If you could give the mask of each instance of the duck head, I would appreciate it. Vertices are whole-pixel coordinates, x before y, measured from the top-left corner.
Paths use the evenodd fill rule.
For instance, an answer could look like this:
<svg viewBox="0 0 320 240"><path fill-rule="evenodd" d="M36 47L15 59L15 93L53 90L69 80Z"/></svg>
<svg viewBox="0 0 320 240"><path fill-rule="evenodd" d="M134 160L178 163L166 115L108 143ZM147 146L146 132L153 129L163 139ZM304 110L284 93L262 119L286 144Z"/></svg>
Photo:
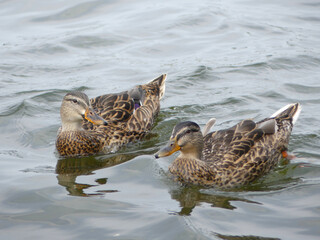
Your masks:
<svg viewBox="0 0 320 240"><path fill-rule="evenodd" d="M155 155L156 159L157 158L168 156L177 151L180 151L182 155L186 157L190 157L194 158L201 159L203 146L203 136L199 125L193 122L188 121L186 122L182 122L176 125L173 130L172 134L169 141L167 145L159 150Z"/></svg>
<svg viewBox="0 0 320 240"><path fill-rule="evenodd" d="M73 131L82 130L82 124L84 119L85 119L97 125L107 125L107 121L105 120L96 113L91 106L89 99L87 95L81 92L71 92L67 93L63 99L60 110L60 114L62 123L62 131Z"/></svg>

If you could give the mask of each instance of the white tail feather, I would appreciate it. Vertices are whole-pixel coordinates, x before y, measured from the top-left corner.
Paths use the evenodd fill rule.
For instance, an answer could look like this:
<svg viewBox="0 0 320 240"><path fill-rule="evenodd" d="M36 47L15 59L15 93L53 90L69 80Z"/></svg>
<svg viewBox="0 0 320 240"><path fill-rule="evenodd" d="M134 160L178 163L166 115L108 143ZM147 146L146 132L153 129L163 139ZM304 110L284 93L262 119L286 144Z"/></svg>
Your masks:
<svg viewBox="0 0 320 240"><path fill-rule="evenodd" d="M275 120L276 119L270 119L268 120L258 124L257 127L257 128L262 129L265 133L269 134L273 134L273 133L277 132L278 128L277 124Z"/></svg>
<svg viewBox="0 0 320 240"><path fill-rule="evenodd" d="M302 109L301 105L299 103L298 108L296 112L293 117L293 121L292 122L294 126L295 124L298 119Z"/></svg>
<svg viewBox="0 0 320 240"><path fill-rule="evenodd" d="M215 118L211 118L206 124L202 132L204 137L207 133L208 133L214 124L215 124L216 120Z"/></svg>
<svg viewBox="0 0 320 240"><path fill-rule="evenodd" d="M160 87L160 95L159 100L161 100L165 93L165 84L167 76L167 74L163 74L163 81L161 86Z"/></svg>
<svg viewBox="0 0 320 240"><path fill-rule="evenodd" d="M291 107L297 103L293 103L295 104L289 104L281 108L271 115L270 118L273 118L280 114L282 112L283 112L287 109ZM298 104L298 108L295 114L294 114L292 122L293 124L294 125L299 117L300 113L302 108L300 104Z"/></svg>

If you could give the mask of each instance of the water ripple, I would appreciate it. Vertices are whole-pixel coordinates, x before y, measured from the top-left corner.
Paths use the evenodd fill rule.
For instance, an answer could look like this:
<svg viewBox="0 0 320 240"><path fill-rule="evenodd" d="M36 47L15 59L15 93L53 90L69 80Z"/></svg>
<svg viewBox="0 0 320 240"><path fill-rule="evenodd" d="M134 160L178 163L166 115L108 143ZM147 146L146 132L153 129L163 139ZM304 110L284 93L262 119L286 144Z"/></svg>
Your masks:
<svg viewBox="0 0 320 240"><path fill-rule="evenodd" d="M80 48L86 48L101 47L105 47L112 46L119 43L123 42L123 39L121 38L110 38L95 36L83 35L81 36L76 36L69 39L65 41L64 42L70 46Z"/></svg>
<svg viewBox="0 0 320 240"><path fill-rule="evenodd" d="M288 83L284 85L290 90L292 90L298 93L311 94L316 94L320 92L320 86L310 86L299 84ZM320 95L319 98L317 99L320 99Z"/></svg>
<svg viewBox="0 0 320 240"><path fill-rule="evenodd" d="M81 3L73 6L61 11L58 13L43 17L35 18L32 20L36 22L55 21L59 21L68 20L81 17L85 15L90 13L96 9L107 3L112 2L114 1L110 0L106 2L107 1L103 1L99 0L101 1L94 1Z"/></svg>
<svg viewBox="0 0 320 240"><path fill-rule="evenodd" d="M238 1L182 0L160 1L95 0L45 1L34 0L28 4L24 1L0 1L1 38L0 123L0 171L2 191L0 206L0 221L5 224L1 231L3 238L12 239L23 236L31 239L58 234L58 238L140 239L300 239L319 236L319 180L320 170L319 91L319 3L298 1ZM202 127L211 116L218 118L214 129L225 129L246 118L261 119L270 115L279 108L291 102L300 102L304 108L292 133L288 150L297 157L289 163L283 162L271 173L249 186L228 191L219 191L193 186L181 186L165 174L175 155L161 160L154 160L153 153L167 141L175 124L184 120L197 121ZM55 155L56 132L60 124L59 110L63 96L70 90L82 90L93 96L125 89L162 72L168 73L166 94L161 103L161 111L151 134L138 144L129 146L113 156L102 155L91 159L79 158L68 161ZM93 197L88 199L72 196Z"/></svg>

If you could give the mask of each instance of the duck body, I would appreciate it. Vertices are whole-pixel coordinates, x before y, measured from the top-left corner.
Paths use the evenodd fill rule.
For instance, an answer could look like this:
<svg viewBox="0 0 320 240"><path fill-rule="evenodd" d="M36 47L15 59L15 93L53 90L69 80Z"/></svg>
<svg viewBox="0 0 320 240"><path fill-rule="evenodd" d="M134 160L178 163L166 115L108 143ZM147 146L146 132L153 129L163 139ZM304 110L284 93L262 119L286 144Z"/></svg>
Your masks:
<svg viewBox="0 0 320 240"><path fill-rule="evenodd" d="M59 130L56 142L56 146L58 153L62 156L84 156L99 153L106 153L118 151L124 145L141 139L150 131L159 112L160 108L160 100L164 94L165 90L165 83L166 75L162 75L146 84L137 86L130 90L119 93L103 95L89 100L85 94L80 92L72 92L67 94L63 99L60 111L62 126Z"/></svg>
<svg viewBox="0 0 320 240"><path fill-rule="evenodd" d="M93 153L103 152L105 145L105 135L103 132L87 131L82 130L80 131L73 131L63 132L59 133L56 142L56 147L58 151L61 156L84 156L89 155Z"/></svg>
<svg viewBox="0 0 320 240"><path fill-rule="evenodd" d="M250 120L245 120L228 129L221 130L202 135L200 128L195 122L185 122L177 124L174 129L168 145L159 151L155 157L167 156L180 149L180 154L173 162L169 168L170 173L180 182L205 186L225 188L241 186L249 183L266 174L278 164L287 149L292 128L300 113L301 109L300 104L290 104L279 110L270 117L258 122Z"/></svg>

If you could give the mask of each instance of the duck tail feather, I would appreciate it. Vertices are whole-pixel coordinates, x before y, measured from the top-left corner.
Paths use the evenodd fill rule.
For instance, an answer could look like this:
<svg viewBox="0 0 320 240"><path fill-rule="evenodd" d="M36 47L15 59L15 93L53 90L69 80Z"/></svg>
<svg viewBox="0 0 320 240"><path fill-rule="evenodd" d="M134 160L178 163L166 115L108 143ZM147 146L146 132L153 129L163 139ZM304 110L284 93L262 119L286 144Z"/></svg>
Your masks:
<svg viewBox="0 0 320 240"><path fill-rule="evenodd" d="M216 118L211 118L206 124L202 131L203 135L204 136L208 134L210 130L216 122Z"/></svg>
<svg viewBox="0 0 320 240"><path fill-rule="evenodd" d="M298 103L292 103L294 104L289 104L281 108L273 114L272 114L270 118L283 119L283 120L288 119L292 120L292 124L294 125L298 119L302 108L300 104Z"/></svg>
<svg viewBox="0 0 320 240"><path fill-rule="evenodd" d="M274 134L277 130L278 129L277 124L275 119L268 119L268 120L261 122L257 124L257 128L263 130L264 133L269 134Z"/></svg>
<svg viewBox="0 0 320 240"><path fill-rule="evenodd" d="M159 99L162 99L163 95L164 97L165 91L165 83L167 76L167 74L162 74L162 75L155 79L150 81L149 83L148 81L148 84L152 84L156 83L159 87Z"/></svg>

